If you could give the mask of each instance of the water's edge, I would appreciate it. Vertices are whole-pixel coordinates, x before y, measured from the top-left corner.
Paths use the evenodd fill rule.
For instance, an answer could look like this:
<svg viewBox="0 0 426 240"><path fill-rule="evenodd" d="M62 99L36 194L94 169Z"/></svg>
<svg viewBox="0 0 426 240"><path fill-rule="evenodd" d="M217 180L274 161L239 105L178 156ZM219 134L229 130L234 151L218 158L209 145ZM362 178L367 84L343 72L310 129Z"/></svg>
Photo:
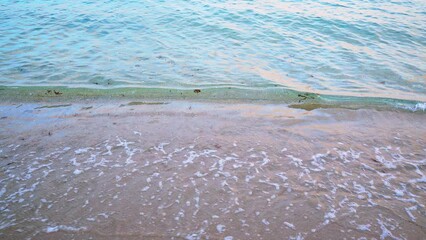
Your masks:
<svg viewBox="0 0 426 240"><path fill-rule="evenodd" d="M209 101L253 102L262 102L287 104L293 108L299 108L307 110L311 110L319 108L334 108L359 109L370 108L380 110L406 110L416 112L426 112L426 103L412 100L408 100L376 97L360 97L348 96L328 95L305 92L300 92L280 87L275 87L258 89L248 88L226 87L219 87L192 89L145 88L124 88L102 89L80 88L71 88L60 86L46 86L26 87L0 86L0 102L71 102L80 100L95 99L118 99L141 100L186 100Z"/></svg>

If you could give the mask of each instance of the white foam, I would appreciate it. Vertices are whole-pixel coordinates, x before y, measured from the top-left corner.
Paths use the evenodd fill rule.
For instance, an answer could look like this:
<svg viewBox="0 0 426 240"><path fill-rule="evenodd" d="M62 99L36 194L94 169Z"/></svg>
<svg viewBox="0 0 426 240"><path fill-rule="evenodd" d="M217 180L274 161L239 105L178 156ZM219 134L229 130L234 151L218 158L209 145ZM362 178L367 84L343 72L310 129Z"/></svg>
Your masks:
<svg viewBox="0 0 426 240"><path fill-rule="evenodd" d="M325 161L324 159L331 153L329 152L325 153L327 154L316 154L312 156L312 159L311 164L317 167L316 169L312 169L310 170L320 171L325 169L324 167Z"/></svg>
<svg viewBox="0 0 426 240"><path fill-rule="evenodd" d="M290 228L294 230L295 230L295 228L294 224L288 222L284 222L285 225Z"/></svg>
<svg viewBox="0 0 426 240"><path fill-rule="evenodd" d="M154 147L155 150L158 151L162 152L163 154L167 154L164 149L164 147L170 144L171 143L160 143L159 145Z"/></svg>
<svg viewBox="0 0 426 240"><path fill-rule="evenodd" d="M263 166L269 163L270 161L270 160L266 152L263 151L261 152L264 157L262 162L261 165L262 166Z"/></svg>
<svg viewBox="0 0 426 240"><path fill-rule="evenodd" d="M190 151L189 154L188 158L184 161L183 160L183 164L193 164L193 160L194 160L201 155L198 154L194 151Z"/></svg>
<svg viewBox="0 0 426 240"><path fill-rule="evenodd" d="M238 209L233 212L236 213L244 212L245 210L241 208L238 208Z"/></svg>
<svg viewBox="0 0 426 240"><path fill-rule="evenodd" d="M2 187L1 191L0 189L0 197L6 192L6 188L5 187Z"/></svg>
<svg viewBox="0 0 426 240"><path fill-rule="evenodd" d="M393 229L395 229L395 227L382 221L381 219L377 219L378 224L379 224L382 231L381 236L380 234L380 239L383 240L388 238L398 240L402 240L402 238L397 237L393 235L393 233L386 227L389 227Z"/></svg>
<svg viewBox="0 0 426 240"><path fill-rule="evenodd" d="M426 183L426 176L423 176L423 177L415 179L412 179L408 181L411 183Z"/></svg>
<svg viewBox="0 0 426 240"><path fill-rule="evenodd" d="M424 103L417 103L413 106L405 105L400 105L400 107L404 109L414 111L412 112L419 111L426 111L426 102Z"/></svg>
<svg viewBox="0 0 426 240"><path fill-rule="evenodd" d="M392 162L387 160L382 156L381 149L387 150L389 147L387 148L375 148L376 160L385 166L386 168L391 169L395 169L397 168L395 164Z"/></svg>
<svg viewBox="0 0 426 240"><path fill-rule="evenodd" d="M93 150L93 148L89 147L87 148L83 148L75 150L74 152L77 154L85 153L89 151L89 150Z"/></svg>
<svg viewBox="0 0 426 240"><path fill-rule="evenodd" d="M270 182L269 179L267 181L263 180L259 180L260 183L263 183L269 185L274 186L277 191L280 190L280 185L276 183Z"/></svg>
<svg viewBox="0 0 426 240"><path fill-rule="evenodd" d="M225 225L220 224L216 226L216 228L219 233L223 233L225 230Z"/></svg>
<svg viewBox="0 0 426 240"><path fill-rule="evenodd" d="M207 173L202 174L200 171L197 171L194 175L198 177L203 177L207 175L209 174Z"/></svg>
<svg viewBox="0 0 426 240"><path fill-rule="evenodd" d="M326 213L324 217L327 221L327 219L332 219L336 217L336 210L333 208L331 208L329 212Z"/></svg>
<svg viewBox="0 0 426 240"><path fill-rule="evenodd" d="M417 210L417 206L415 205L416 206L406 207L405 209L408 216L410 217L411 221L416 222L416 218L412 213L411 211L415 211Z"/></svg>
<svg viewBox="0 0 426 240"><path fill-rule="evenodd" d="M361 223L361 225L357 225L357 229L361 231L370 231L370 229L371 225L369 224L362 225Z"/></svg>
<svg viewBox="0 0 426 240"><path fill-rule="evenodd" d="M61 225L57 225L59 226L50 226L45 229L46 234L47 233L51 233L60 231L64 231L75 232L87 230L87 228L85 227L76 227Z"/></svg>
<svg viewBox="0 0 426 240"><path fill-rule="evenodd" d="M299 233L295 236L292 236L288 238L291 240L304 240L304 238L301 233Z"/></svg>
<svg viewBox="0 0 426 240"><path fill-rule="evenodd" d="M288 179L288 177L286 177L284 172L280 172L282 173L278 173L275 175L281 178L283 182L286 182Z"/></svg>
<svg viewBox="0 0 426 240"><path fill-rule="evenodd" d="M79 164L76 160L76 158L73 158L69 161L75 166L80 166L80 162Z"/></svg>

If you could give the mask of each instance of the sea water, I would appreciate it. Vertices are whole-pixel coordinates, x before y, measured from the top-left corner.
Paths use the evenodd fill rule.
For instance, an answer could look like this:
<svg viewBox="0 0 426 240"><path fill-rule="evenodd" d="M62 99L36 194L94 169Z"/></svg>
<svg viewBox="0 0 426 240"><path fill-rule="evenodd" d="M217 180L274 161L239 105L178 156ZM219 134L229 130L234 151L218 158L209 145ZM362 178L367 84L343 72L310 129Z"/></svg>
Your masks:
<svg viewBox="0 0 426 240"><path fill-rule="evenodd" d="M169 1L151 0L137 1L99 0L95 1L87 0L62 1L58 0L1 0L0 5L0 86L58 86L108 89L126 87L181 89L206 88L228 88L257 89L277 87L304 92L312 92L322 94L394 98L422 101L426 101L426 0L396 1L381 0L363 1L310 0L296 1L264 0L244 1L226 0L179 0Z"/></svg>

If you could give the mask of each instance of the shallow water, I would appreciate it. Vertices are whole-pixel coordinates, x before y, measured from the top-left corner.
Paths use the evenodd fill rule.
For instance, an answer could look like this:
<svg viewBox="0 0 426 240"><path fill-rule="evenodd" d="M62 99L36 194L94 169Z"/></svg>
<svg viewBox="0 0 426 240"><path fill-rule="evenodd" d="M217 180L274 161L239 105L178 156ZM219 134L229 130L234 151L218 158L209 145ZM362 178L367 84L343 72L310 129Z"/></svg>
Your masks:
<svg viewBox="0 0 426 240"><path fill-rule="evenodd" d="M322 110L306 111L288 108L284 105L222 104L204 104L192 102L174 102L158 105L136 105L125 102L83 102L78 104L48 108L40 104L1 105L0 111L0 238L11 239L271 239L423 239L426 234L426 136L425 115L420 114L367 110Z"/></svg>
<svg viewBox="0 0 426 240"><path fill-rule="evenodd" d="M295 90L340 95L365 96L400 98L425 101L426 85L426 2L421 0L405 1L338 1L332 0L310 1L282 1L274 0L252 1L179 0L175 1L29 1L3 0L0 4L0 85L17 86L50 86L55 85L96 88L129 87L192 88L228 86L258 88L280 86Z"/></svg>

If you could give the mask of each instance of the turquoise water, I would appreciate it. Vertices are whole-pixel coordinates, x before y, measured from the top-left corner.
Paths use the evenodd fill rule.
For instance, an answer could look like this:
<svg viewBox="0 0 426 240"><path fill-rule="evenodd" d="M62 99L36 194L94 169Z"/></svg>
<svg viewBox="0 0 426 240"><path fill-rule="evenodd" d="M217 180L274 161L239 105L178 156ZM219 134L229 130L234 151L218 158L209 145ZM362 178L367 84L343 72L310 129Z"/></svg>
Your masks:
<svg viewBox="0 0 426 240"><path fill-rule="evenodd" d="M23 1L1 0L0 5L0 86L59 86L93 88L104 88L133 87L179 89L228 87L262 89L268 87L281 87L297 91L336 95L391 98L426 101L426 0L402 1L321 0L285 1L274 0L254 1L185 0L165 1L117 1L99 1L81 0L65 1L29 0Z"/></svg>

